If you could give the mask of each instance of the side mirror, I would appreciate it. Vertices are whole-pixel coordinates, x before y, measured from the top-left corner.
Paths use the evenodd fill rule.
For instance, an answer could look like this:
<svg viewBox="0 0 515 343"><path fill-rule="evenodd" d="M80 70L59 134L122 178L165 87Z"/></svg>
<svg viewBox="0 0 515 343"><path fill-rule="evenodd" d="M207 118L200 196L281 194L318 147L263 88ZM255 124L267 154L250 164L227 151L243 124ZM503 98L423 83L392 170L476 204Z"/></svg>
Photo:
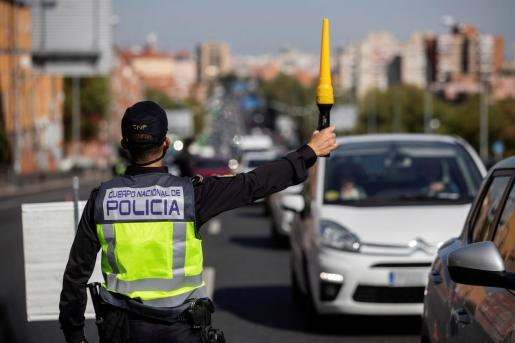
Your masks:
<svg viewBox="0 0 515 343"><path fill-rule="evenodd" d="M515 273L511 273L505 272L504 262L497 248L493 242L489 241L484 241L467 245L454 251L449 254L447 260L450 277L454 282L464 284L512 289L515 289Z"/></svg>
<svg viewBox="0 0 515 343"><path fill-rule="evenodd" d="M299 213L304 209L304 200L302 196L298 194L286 194L282 197L281 201L281 204L283 208L283 209Z"/></svg>

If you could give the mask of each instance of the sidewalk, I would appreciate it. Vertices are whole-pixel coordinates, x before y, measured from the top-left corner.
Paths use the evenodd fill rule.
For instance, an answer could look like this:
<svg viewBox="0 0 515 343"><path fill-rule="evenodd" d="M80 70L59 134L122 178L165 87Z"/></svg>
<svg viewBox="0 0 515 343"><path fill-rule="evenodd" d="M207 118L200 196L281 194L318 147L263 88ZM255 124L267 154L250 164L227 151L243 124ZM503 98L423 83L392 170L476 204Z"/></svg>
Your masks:
<svg viewBox="0 0 515 343"><path fill-rule="evenodd" d="M34 177L22 178L18 179L15 184L0 183L0 198L7 198L13 196L19 196L58 189L68 188L72 189L72 181L74 176L78 176L79 178L80 185L92 183L97 183L103 180L106 180L113 176L109 170L88 170L84 171L80 171L63 174L58 174L45 176L43 179Z"/></svg>

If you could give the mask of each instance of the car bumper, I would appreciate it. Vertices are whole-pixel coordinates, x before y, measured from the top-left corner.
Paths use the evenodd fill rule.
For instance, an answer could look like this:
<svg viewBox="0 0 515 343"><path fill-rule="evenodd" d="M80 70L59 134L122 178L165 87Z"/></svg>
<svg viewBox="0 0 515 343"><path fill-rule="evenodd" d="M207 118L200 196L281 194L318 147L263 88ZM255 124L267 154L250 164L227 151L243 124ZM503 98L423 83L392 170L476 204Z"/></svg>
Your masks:
<svg viewBox="0 0 515 343"><path fill-rule="evenodd" d="M423 293L433 256L422 251L418 251L408 256L375 255L369 254L344 252L331 249L322 249L314 260L315 262L309 268L313 301L318 312L325 314L345 313L351 314L386 315L421 315L423 308ZM343 276L343 282L333 282L341 285L334 299L323 299L324 288L333 281L321 280L321 273ZM395 275L417 276L406 280L395 280Z"/></svg>

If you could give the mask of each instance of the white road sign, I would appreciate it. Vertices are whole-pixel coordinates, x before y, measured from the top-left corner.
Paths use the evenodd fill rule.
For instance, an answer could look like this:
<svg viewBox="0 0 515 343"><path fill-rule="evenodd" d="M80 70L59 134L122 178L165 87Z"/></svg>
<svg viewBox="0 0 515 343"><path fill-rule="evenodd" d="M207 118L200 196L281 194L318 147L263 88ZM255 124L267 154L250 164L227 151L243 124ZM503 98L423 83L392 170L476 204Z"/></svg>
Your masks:
<svg viewBox="0 0 515 343"><path fill-rule="evenodd" d="M22 204L22 211L23 241L25 270L26 306L28 321L57 320L59 312L59 299L62 286L62 280L69 253L75 234L73 214L73 202L56 202L48 203ZM100 269L100 253L97 257L95 269L89 282L102 280ZM86 318L94 318L94 311L88 294L88 303L86 311ZM79 204L79 211L81 215L86 202L82 200Z"/></svg>

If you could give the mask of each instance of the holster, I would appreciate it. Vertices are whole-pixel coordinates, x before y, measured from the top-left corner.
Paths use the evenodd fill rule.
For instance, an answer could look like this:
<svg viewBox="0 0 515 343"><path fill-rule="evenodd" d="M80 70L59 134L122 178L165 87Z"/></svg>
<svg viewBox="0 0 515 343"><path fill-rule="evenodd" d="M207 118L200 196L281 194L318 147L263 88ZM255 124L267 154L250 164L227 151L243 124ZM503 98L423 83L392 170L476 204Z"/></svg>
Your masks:
<svg viewBox="0 0 515 343"><path fill-rule="evenodd" d="M93 305L95 313L95 322L99 331L103 321L102 305L101 304L102 301L99 292L100 283L96 282L88 284L87 285L87 286L89 290Z"/></svg>
<svg viewBox="0 0 515 343"><path fill-rule="evenodd" d="M206 298L200 298L192 301L184 314L184 319L192 325L193 329L200 330L203 343L225 343L226 341L223 332L210 326L211 324L211 314L214 313L214 306L211 300Z"/></svg>
<svg viewBox="0 0 515 343"><path fill-rule="evenodd" d="M95 313L95 322L97 326L100 340L100 343L123 343L128 341L129 335L129 331L128 314L124 311L108 305L104 303L99 293L100 283L91 283L87 285L90 292Z"/></svg>

